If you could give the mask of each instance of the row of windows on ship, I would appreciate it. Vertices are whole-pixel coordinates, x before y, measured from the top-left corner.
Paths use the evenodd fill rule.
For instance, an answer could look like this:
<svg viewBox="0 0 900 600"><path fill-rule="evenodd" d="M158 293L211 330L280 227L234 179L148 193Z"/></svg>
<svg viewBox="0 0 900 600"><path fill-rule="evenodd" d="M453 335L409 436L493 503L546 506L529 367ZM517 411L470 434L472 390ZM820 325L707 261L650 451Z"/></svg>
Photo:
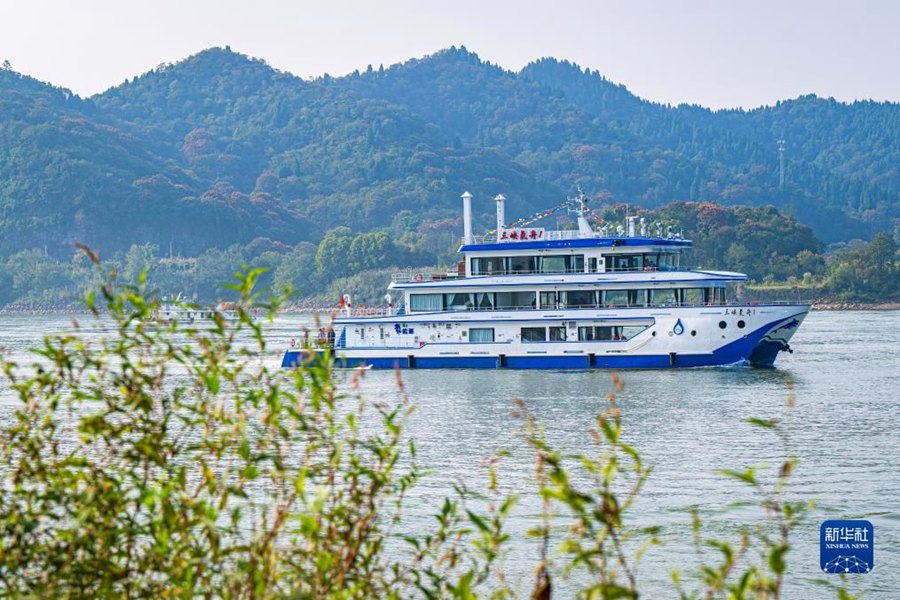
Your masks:
<svg viewBox="0 0 900 600"><path fill-rule="evenodd" d="M553 273L576 273L585 272L585 255L570 255L489 257L472 257L471 262L471 275L495 275ZM588 257L587 272L599 272L601 261L605 271L673 270L679 266L679 255L675 253L609 254L602 257Z"/></svg>
<svg viewBox="0 0 900 600"><path fill-rule="evenodd" d="M612 326L580 326L576 328L575 323L571 322L568 327L564 325L536 326L521 327L515 337L523 342L542 342L589 341L626 341L649 327L650 323L625 326L618 325ZM495 335L495 327L471 327L461 332L461 337L473 343L484 343L498 341ZM362 327L355 330L362 340L366 340L366 329ZM380 339L384 340L386 336L385 327L380 328ZM405 328L401 333L408 334L416 333L413 328ZM430 326L437 329L441 328L442 324L430 324ZM424 326L429 328L429 323ZM448 323L447 330L451 327Z"/></svg>
<svg viewBox="0 0 900 600"><path fill-rule="evenodd" d="M626 341L646 329L646 326L579 326L577 330L577 341ZM561 342L570 341L566 326L550 326L548 327L521 327L519 337L522 342ZM495 328L469 328L469 342L495 342Z"/></svg>
<svg viewBox="0 0 900 600"><path fill-rule="evenodd" d="M726 289L722 287L682 288L648 289L536 291L447 293L410 294L410 312L466 311L471 310L509 310L631 307L724 305L726 301Z"/></svg>

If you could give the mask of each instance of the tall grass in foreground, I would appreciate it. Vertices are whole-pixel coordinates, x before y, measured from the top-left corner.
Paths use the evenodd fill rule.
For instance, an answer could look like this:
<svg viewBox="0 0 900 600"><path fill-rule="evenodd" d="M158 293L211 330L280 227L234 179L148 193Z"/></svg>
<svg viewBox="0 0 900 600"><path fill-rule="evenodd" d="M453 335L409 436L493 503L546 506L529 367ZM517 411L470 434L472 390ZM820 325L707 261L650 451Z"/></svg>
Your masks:
<svg viewBox="0 0 900 600"><path fill-rule="evenodd" d="M251 308L266 308L271 319L285 297L262 299L253 289L260 270L240 272L234 287L241 296L238 322L193 328L155 322L143 277L139 288L117 288L113 279L87 298L88 309L111 322L109 335L92 343L75 331L45 338L33 365L21 366L2 359L5 383L19 399L0 427L0 594L4 597L449 598L510 598L526 588L532 598L549 599L562 577L586 582L577 593L584 598L639 598L639 562L646 549L658 543L659 528L631 528L627 517L651 472L636 449L623 442L621 416L614 394L624 385L615 375L607 406L586 438L586 453L571 457L556 450L524 403L514 407L522 423L521 438L535 453L535 485L506 496L498 490L499 462L490 460L488 488L478 493L462 488L435 504L433 529L410 534L403 526L408 493L422 475L402 428L413 409L398 378L400 401L368 401L353 391L355 380L338 390L327 355L289 371L266 367L265 321L251 319ZM717 555L697 572L673 573L673 592L684 598L778 598L782 591L793 530L807 505L783 499L796 462L786 454L770 487L762 484L755 469L722 472L746 484L768 518L731 541L705 538L699 513L692 513L697 549L713 548ZM511 539L507 523L520 496L538 494L543 509L528 533L534 540L534 581L508 581L501 566ZM754 425L787 437L778 421L753 419Z"/></svg>

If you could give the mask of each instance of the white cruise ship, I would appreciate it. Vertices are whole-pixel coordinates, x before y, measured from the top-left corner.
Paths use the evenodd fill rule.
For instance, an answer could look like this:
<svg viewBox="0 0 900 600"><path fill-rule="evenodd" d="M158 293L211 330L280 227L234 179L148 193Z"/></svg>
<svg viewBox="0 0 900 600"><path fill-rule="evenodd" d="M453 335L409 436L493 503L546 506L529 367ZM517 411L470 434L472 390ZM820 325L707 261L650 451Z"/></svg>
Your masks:
<svg viewBox="0 0 900 600"><path fill-rule="evenodd" d="M741 364L771 368L780 351L791 351L788 342L809 311L809 305L755 304L731 302L731 286L747 279L742 273L682 267L682 254L692 243L657 224L652 235L644 222L632 217L614 229L592 227L584 196L562 204L577 216L578 229L553 231L504 222L505 197L496 196L497 230L477 239L472 232L472 195L463 193L464 238L459 250L463 258L455 271L437 274L411 272L394 276L389 288L398 305L375 314L342 306L328 331L320 332L318 348L293 340L281 363L287 368L326 348L342 365L381 368L571 369L616 368L676 368Z"/></svg>

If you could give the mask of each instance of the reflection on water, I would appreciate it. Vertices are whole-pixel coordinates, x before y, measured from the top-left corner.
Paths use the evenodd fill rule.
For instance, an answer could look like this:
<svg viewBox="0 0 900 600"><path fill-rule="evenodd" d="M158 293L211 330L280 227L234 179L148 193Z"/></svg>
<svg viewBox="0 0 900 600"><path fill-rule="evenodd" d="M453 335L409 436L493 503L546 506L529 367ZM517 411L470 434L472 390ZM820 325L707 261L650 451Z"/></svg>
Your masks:
<svg viewBox="0 0 900 600"><path fill-rule="evenodd" d="M819 312L810 314L792 342L795 355L781 354L777 369L723 368L623 372L626 388L618 394L627 440L638 448L654 472L632 515L637 525L664 524L663 545L648 552L640 572L648 598L673 597L667 575L672 568L690 568L693 555L689 517L682 511L693 504L710 513L742 496L743 488L714 474L716 468L738 468L765 461L776 465L782 456L777 439L743 422L748 416L783 418L791 432L791 449L800 461L790 489L795 498L816 498L818 503L812 518L797 530L789 557L788 598L822 596L826 590L809 586L818 575L818 524L826 518L867 518L875 524L876 564L873 574L849 580L853 589L867 589L869 598L900 591L900 509L900 440L895 427L900 418L899 312ZM609 372L477 371L410 371L403 374L408 394L417 407L409 427L417 442L418 460L432 472L417 489L410 527L432 527L427 514L459 479L478 486L483 481L480 461L503 447L514 451L502 462L502 484L518 488L532 479L532 458L514 434L517 423L511 414L514 399L522 399L546 425L547 437L556 447L579 452L589 451L587 430L604 405L610 382ZM45 335L68 327L71 316L0 316L0 343L18 361L27 359L26 349ZM522 534L538 506L524 501L513 523L515 550L507 559L507 572L530 578L536 549ZM301 316L280 317L270 333L271 365L280 364L280 352L309 319ZM392 372L369 371L362 390L372 397L393 398L397 395ZM717 512L710 533L727 534L733 521L757 515ZM786 409L787 385L792 385L797 400L793 410ZM0 386L0 412L10 410L12 401ZM97 328L88 316L79 318L85 331L97 336Z"/></svg>

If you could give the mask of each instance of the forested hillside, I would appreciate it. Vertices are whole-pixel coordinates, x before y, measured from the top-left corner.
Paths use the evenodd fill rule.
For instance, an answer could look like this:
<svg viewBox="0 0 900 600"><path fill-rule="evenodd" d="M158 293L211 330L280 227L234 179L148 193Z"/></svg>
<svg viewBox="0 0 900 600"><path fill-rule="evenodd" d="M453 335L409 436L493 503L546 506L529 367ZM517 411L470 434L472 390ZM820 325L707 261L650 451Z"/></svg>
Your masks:
<svg viewBox="0 0 900 600"><path fill-rule="evenodd" d="M355 234L388 231L397 247L391 264L421 264L448 261L461 227L459 194L465 189L475 193L476 228L487 230L493 221L491 196L506 193L510 219L556 204L580 186L593 198L594 206L645 208L676 223L684 206L704 206L702 214L714 214L717 206L771 206L813 229L787 231L796 236L773 258L747 230L737 238L715 238L698 222L687 228L699 244L717 249L720 267L743 268L756 278L788 276L798 268L775 264L805 251L820 253L824 243L871 237L876 231L897 231L900 217L900 104L867 102L847 104L809 96L750 111L711 111L697 106L666 106L644 101L598 74L557 59L542 59L515 73L485 62L464 48L454 48L385 69L380 66L346 76L303 80L226 48L213 48L171 65L163 65L94 97L82 98L4 67L0 72L0 257L9 265L15 256L70 262L73 242L79 241L123 262L132 246L153 247L156 258L183 265L214 252L271 244L272 252L317 248L328 230L344 225ZM778 139L785 142L785 183L779 183ZM673 201L702 202L668 206Z"/></svg>
<svg viewBox="0 0 900 600"><path fill-rule="evenodd" d="M342 224L360 231L389 226L402 209L434 221L457 216L459 192L468 188L476 194L487 226L491 196L501 190L510 197L513 216L553 203L577 186L613 202L657 207L674 200L712 201L728 204L774 204L809 224L824 242L867 236L893 226L900 213L900 108L897 104L865 102L843 104L810 96L751 111L713 111L691 106L670 107L647 102L599 75L564 61L542 59L515 73L484 62L466 49L451 49L386 69L374 68L344 77L305 81L227 49L210 49L174 65L165 65L87 100L8 70L0 71L0 250L7 253L32 246L62 256L75 238L107 251L125 250L132 242L151 242L184 257L262 236L292 244L302 240L318 241L327 228ZM777 139L786 142L786 183L779 187Z"/></svg>

